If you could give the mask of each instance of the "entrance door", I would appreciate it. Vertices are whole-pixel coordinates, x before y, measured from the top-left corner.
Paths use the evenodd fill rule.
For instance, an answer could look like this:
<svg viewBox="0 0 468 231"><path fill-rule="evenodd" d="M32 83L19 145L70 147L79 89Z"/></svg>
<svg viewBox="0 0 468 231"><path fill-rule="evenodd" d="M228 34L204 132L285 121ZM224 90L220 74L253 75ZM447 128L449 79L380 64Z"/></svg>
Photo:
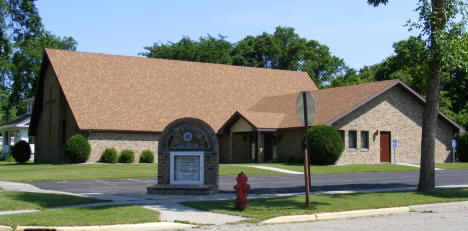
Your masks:
<svg viewBox="0 0 468 231"><path fill-rule="evenodd" d="M273 158L273 139L274 137L272 133L265 133L264 136L264 162L271 162Z"/></svg>
<svg viewBox="0 0 468 231"><path fill-rule="evenodd" d="M390 162L390 132L380 132L380 162Z"/></svg>
<svg viewBox="0 0 468 231"><path fill-rule="evenodd" d="M251 145L250 134L246 133L233 133L232 136L232 162L235 163L246 163L251 162L250 158L251 154Z"/></svg>

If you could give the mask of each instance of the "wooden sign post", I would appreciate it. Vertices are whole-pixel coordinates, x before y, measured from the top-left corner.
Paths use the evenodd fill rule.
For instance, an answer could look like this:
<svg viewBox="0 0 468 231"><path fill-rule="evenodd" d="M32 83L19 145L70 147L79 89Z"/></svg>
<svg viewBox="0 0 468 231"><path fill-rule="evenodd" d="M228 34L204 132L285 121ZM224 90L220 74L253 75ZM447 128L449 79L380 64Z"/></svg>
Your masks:
<svg viewBox="0 0 468 231"><path fill-rule="evenodd" d="M305 183L306 203L306 207L310 207L310 187L311 183L310 174L310 163L308 149L309 144L308 133L308 127L314 119L316 114L316 110L315 101L310 92L302 91L298 96L296 103L296 114L301 122L304 126L305 130L305 137L304 135L306 141L304 153L304 169Z"/></svg>

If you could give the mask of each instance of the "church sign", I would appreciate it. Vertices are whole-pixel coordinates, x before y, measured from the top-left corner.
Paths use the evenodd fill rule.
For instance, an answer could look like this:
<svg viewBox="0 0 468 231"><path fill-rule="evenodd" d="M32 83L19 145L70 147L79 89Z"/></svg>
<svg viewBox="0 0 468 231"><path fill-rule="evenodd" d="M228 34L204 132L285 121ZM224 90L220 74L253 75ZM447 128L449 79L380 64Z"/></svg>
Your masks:
<svg viewBox="0 0 468 231"><path fill-rule="evenodd" d="M167 148L171 150L203 150L211 148L206 135L201 129L186 125L182 125L184 126L177 127L172 130L171 137Z"/></svg>
<svg viewBox="0 0 468 231"><path fill-rule="evenodd" d="M172 122L163 131L158 146L158 184L147 188L148 194L213 194L218 192L219 150L219 146L218 139L213 129L207 124L199 119L191 118L183 118Z"/></svg>
<svg viewBox="0 0 468 231"><path fill-rule="evenodd" d="M170 184L183 184L192 185L190 184L198 185L202 185L204 181L204 158L203 152L170 152Z"/></svg>

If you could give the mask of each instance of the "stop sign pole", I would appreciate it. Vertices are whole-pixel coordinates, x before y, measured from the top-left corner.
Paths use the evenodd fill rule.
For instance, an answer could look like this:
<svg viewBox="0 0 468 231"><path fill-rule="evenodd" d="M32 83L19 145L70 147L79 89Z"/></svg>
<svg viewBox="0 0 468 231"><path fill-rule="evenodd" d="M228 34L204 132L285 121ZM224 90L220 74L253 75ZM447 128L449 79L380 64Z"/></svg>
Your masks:
<svg viewBox="0 0 468 231"><path fill-rule="evenodd" d="M315 101L310 92L306 91L302 91L298 96L296 102L296 114L298 118L304 126L304 130L305 134L306 142L304 153L304 174L305 180L306 202L306 207L309 207L310 203L310 187L311 183L310 170L310 156L308 152L309 141L308 136L308 128L310 124L311 124L315 117L316 113Z"/></svg>
<svg viewBox="0 0 468 231"><path fill-rule="evenodd" d="M304 108L303 106L304 116L305 135L306 143L304 155L304 171L305 181L306 201L306 207L308 208L310 205L310 182L311 184L310 175L310 167L308 151L309 142L308 135L308 121L307 106L307 101L306 92L302 92L301 91L303 100Z"/></svg>

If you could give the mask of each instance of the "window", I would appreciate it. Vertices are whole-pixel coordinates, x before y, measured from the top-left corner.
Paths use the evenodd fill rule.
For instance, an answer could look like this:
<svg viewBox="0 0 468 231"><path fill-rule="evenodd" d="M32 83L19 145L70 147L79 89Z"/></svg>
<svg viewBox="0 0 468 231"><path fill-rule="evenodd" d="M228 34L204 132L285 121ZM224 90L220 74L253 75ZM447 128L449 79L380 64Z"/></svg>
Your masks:
<svg viewBox="0 0 468 231"><path fill-rule="evenodd" d="M344 145L345 142L345 134L344 130L339 130L339 132L343 142Z"/></svg>
<svg viewBox="0 0 468 231"><path fill-rule="evenodd" d="M61 120L61 143L64 144L65 144L66 140L66 120Z"/></svg>
<svg viewBox="0 0 468 231"><path fill-rule="evenodd" d="M348 135L349 137L348 136L349 148L352 149L356 149L357 147L357 132L355 131L349 131Z"/></svg>
<svg viewBox="0 0 468 231"><path fill-rule="evenodd" d="M361 131L361 148L364 149L369 149L369 132L367 131Z"/></svg>

